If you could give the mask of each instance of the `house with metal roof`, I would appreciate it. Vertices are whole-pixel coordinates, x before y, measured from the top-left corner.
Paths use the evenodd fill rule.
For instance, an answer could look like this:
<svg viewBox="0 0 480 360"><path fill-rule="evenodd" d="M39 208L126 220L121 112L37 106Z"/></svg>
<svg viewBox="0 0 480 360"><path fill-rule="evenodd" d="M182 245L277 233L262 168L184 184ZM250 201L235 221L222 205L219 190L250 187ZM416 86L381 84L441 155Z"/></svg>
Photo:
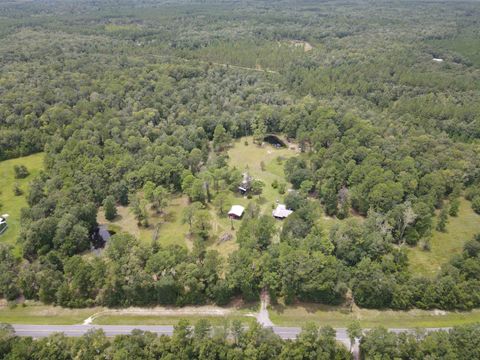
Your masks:
<svg viewBox="0 0 480 360"><path fill-rule="evenodd" d="M293 211L286 208L286 205L282 204L278 204L276 208L273 210L272 215L277 219L284 219L288 217Z"/></svg>
<svg viewBox="0 0 480 360"><path fill-rule="evenodd" d="M233 205L229 211L228 214L229 217L233 219L241 219L245 210L245 209L243 206L239 205Z"/></svg>

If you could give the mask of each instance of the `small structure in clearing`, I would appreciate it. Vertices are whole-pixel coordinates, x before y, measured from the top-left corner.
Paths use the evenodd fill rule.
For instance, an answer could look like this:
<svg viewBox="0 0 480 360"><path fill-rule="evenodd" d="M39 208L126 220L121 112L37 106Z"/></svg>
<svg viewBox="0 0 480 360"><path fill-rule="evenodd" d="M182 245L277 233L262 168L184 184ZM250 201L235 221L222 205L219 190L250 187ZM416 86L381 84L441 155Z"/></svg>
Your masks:
<svg viewBox="0 0 480 360"><path fill-rule="evenodd" d="M440 58L433 58L432 61L439 63L444 62L444 59Z"/></svg>
<svg viewBox="0 0 480 360"><path fill-rule="evenodd" d="M309 43L305 41L299 40L291 40L290 43L295 47L299 47L303 48L304 52L308 52L312 50L313 48L313 46Z"/></svg>
<svg viewBox="0 0 480 360"><path fill-rule="evenodd" d="M228 215L231 219L235 219L237 220L241 219L245 210L245 209L243 206L239 205L233 205L230 210L229 209Z"/></svg>
<svg viewBox="0 0 480 360"><path fill-rule="evenodd" d="M272 134L269 134L264 137L264 141L265 141L273 146L277 148L286 147L287 147L286 143L283 141L277 136Z"/></svg>
<svg viewBox="0 0 480 360"><path fill-rule="evenodd" d="M244 174L243 172L243 179L238 188L241 194L245 194L249 191L251 186L251 181L252 183L253 179L248 173L249 172L245 172Z"/></svg>
<svg viewBox="0 0 480 360"><path fill-rule="evenodd" d="M8 229L8 223L7 225L6 219L8 216L7 214L0 216L0 234L1 234L6 231L7 227Z"/></svg>
<svg viewBox="0 0 480 360"><path fill-rule="evenodd" d="M293 213L293 211L286 208L286 205L282 204L278 204L276 208L276 209L273 210L272 214L274 218L279 219L284 219L288 217L289 215Z"/></svg>

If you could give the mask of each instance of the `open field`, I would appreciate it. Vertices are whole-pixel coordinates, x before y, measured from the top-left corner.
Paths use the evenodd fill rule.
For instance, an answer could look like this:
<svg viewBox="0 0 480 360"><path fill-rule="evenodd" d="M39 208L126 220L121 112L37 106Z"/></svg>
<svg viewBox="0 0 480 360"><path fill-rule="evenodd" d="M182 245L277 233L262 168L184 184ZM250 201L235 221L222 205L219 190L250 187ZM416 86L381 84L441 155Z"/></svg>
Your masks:
<svg viewBox="0 0 480 360"><path fill-rule="evenodd" d="M43 167L43 163L44 153L40 153L32 155L0 162L0 203L2 206L0 209L0 214L9 214L8 223L8 229L0 237L0 241L12 244L14 244L19 234L20 228L20 213L22 208L27 206L26 197L25 197L28 192L28 184L39 172ZM26 166L31 175L23 179L14 179L14 165L22 165ZM13 192L13 187L16 182L25 194L16 197Z"/></svg>
<svg viewBox="0 0 480 360"><path fill-rule="evenodd" d="M320 325L329 325L333 327L346 327L354 320L358 320L363 328L368 328L382 326L391 328L436 327L446 327L472 323L480 321L480 310L476 310L469 312L450 312L417 310L405 311L381 310L371 310L354 308L351 313L345 308L315 304L303 304L293 305L286 307L282 305L272 306L269 310L270 317L274 324L280 326L301 326L308 322L314 322Z"/></svg>
<svg viewBox="0 0 480 360"><path fill-rule="evenodd" d="M409 249L409 255L410 267L413 274L428 276L434 276L440 269L442 265L448 262L452 255L461 253L465 242L472 239L475 234L480 233L480 216L472 210L470 202L462 198L461 200L458 217L449 217L446 233L434 231L431 240L431 251L423 251L419 246Z"/></svg>

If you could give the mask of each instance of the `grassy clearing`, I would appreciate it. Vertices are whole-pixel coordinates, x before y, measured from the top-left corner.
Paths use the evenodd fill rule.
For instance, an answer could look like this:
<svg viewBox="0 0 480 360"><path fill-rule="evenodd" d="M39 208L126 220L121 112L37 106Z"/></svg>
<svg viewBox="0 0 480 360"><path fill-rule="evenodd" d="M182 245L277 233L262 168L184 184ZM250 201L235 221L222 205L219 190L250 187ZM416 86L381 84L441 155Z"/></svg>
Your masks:
<svg viewBox="0 0 480 360"><path fill-rule="evenodd" d="M480 322L480 310L476 310L469 312L447 312L416 310L406 311L379 310L355 309L351 312L344 308L315 304L301 304L286 307L281 305L272 307L269 311L270 317L274 324L282 326L301 326L309 322L314 322L319 325L329 325L333 327L347 327L353 320L358 320L363 328L368 328L382 326L390 328L440 327L447 327L478 322Z"/></svg>
<svg viewBox="0 0 480 360"><path fill-rule="evenodd" d="M446 233L434 231L431 240L431 251L424 251L417 247L409 249L409 253L410 269L413 274L428 276L434 276L440 269L443 264L447 263L453 255L461 253L464 243L472 238L475 234L480 233L480 216L473 211L469 202L465 199L461 199L458 217L449 217Z"/></svg>
<svg viewBox="0 0 480 360"><path fill-rule="evenodd" d="M157 242L163 246L176 244L181 246L185 246L187 245L186 241L188 233L188 224L182 224L182 212L184 208L188 206L188 199L185 197L179 197L171 200L169 205L165 210L164 214L156 214L155 211L151 211L149 219L150 226L147 228L142 228L140 231L140 240L151 243L156 227L159 226Z"/></svg>
<svg viewBox="0 0 480 360"><path fill-rule="evenodd" d="M40 303L29 303L25 306L19 305L14 308L10 308L7 306L0 306L0 323L23 324L38 324L61 325L81 324L86 319L95 313L102 310L101 308L75 309L69 309L39 304Z"/></svg>
<svg viewBox="0 0 480 360"><path fill-rule="evenodd" d="M126 232L132 234L143 242L148 244L152 242L153 235L158 224L159 225L158 242L162 245L179 244L177 245L186 246L186 236L188 232L188 226L181 222L182 210L188 205L186 197L176 197L171 200L169 205L165 210L163 214L158 214L154 211L150 209L149 224L148 228L139 227L130 207L118 206L117 209L118 216L112 221L105 220L103 209L100 207L97 217L97 221L101 224L105 225L110 229L116 232Z"/></svg>
<svg viewBox="0 0 480 360"><path fill-rule="evenodd" d="M451 39L433 40L426 42L432 45L440 48L455 52L463 56L472 62L475 66L480 67L480 39L473 37L464 36Z"/></svg>
<svg viewBox="0 0 480 360"><path fill-rule="evenodd" d="M269 213L273 205L277 200L281 201L284 196L279 194L271 185L274 180L281 182L286 182L283 169L284 161L278 162L277 158L287 159L297 155L297 151L286 148L275 148L270 145L259 146L254 144L252 137L245 137L237 141L234 146L229 150L228 154L230 158L230 165L242 171L247 171L251 176L264 182L265 186L261 197L255 196L253 201L257 200L262 205L261 207L264 212ZM263 172L261 166L262 160L265 166L265 170ZM244 145L246 140L249 145Z"/></svg>
<svg viewBox="0 0 480 360"><path fill-rule="evenodd" d="M0 237L0 241L12 244L14 244L19 234L20 228L20 215L21 209L27 206L26 197L25 197L28 192L28 184L39 172L43 167L44 153L40 153L32 155L0 162L0 202L2 206L0 210L0 214L9 214L8 223L8 229ZM25 165L31 174L24 179L14 179L14 165ZM13 192L14 183L18 183L24 194L20 196L15 196Z"/></svg>
<svg viewBox="0 0 480 360"><path fill-rule="evenodd" d="M277 149L268 144L262 147L253 144L252 137L247 137L236 141L233 147L229 150L230 164L243 171L248 169L249 174L255 178L262 180L266 185L262 195L249 199L237 193L229 193L229 203L247 206L249 202L256 202L260 207L263 213L269 214L277 200L281 201L285 197L270 185L275 180L284 182L283 162L277 162L277 156L286 159L296 155L297 151L285 148ZM188 224L182 224L182 212L188 205L188 199L184 196L172 199L164 214L158 215L154 211L150 211L149 221L150 225L146 228L138 227L136 219L128 207L117 207L118 215L114 221L110 222L105 219L102 208L100 209L97 218L98 222L117 232L121 231L129 233L135 236L145 243L151 243L155 229L159 224L158 241L161 245L177 244L191 249L194 245L189 235ZM209 204L208 209L212 216L212 226L211 237L207 242L207 248L216 250L226 258L232 252L238 248L235 238L235 233L239 226L239 221L233 221L233 230L231 220L225 215L220 215L213 205ZM226 242L218 240L225 234L230 234L232 238ZM264 172L261 168L262 160L265 165ZM250 145L244 145L246 140Z"/></svg>

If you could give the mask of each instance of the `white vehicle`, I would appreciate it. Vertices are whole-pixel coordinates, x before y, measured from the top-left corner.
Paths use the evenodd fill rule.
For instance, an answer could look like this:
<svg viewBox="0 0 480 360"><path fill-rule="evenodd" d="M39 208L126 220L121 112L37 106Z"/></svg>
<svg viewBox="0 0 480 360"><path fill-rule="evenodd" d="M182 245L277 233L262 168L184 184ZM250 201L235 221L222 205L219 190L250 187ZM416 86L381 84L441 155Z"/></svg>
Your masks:
<svg viewBox="0 0 480 360"><path fill-rule="evenodd" d="M9 216L7 215L2 215L0 218L0 234L3 234L6 230L8 227L8 223L7 225L6 218Z"/></svg>

